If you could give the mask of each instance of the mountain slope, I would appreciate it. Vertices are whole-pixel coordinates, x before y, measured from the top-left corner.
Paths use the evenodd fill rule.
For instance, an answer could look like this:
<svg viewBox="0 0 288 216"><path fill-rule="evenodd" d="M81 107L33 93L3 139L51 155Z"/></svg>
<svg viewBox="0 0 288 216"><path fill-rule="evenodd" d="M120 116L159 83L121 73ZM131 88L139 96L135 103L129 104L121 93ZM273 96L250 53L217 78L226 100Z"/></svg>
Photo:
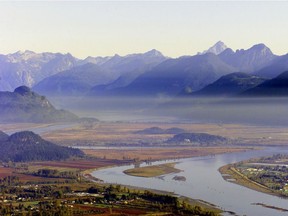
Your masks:
<svg viewBox="0 0 288 216"><path fill-rule="evenodd" d="M15 53L6 55L0 55L0 71L1 83L0 90L6 90L10 91L14 89L18 86L25 85L30 87L37 83L43 79L50 76L62 71L69 69L73 67L78 64L78 59L74 58L71 54L49 53L35 53L31 51L19 52L21 51Z"/></svg>
<svg viewBox="0 0 288 216"><path fill-rule="evenodd" d="M61 96L82 95L86 93L93 86L109 82L115 78L113 74L108 71L103 69L97 65L91 63L87 63L87 64L75 67L69 70L61 72L55 75L49 77L43 80L34 86L33 90L41 94L49 96Z"/></svg>
<svg viewBox="0 0 288 216"><path fill-rule="evenodd" d="M16 162L41 161L54 160L63 160L73 156L82 156L85 154L81 150L65 147L59 146L50 142L43 140L40 136L33 133L29 131L24 131L13 134L4 141L0 141L0 160L5 162L9 161Z"/></svg>
<svg viewBox="0 0 288 216"><path fill-rule="evenodd" d="M112 58L101 65L101 67L113 72L114 76L118 76L119 77L109 84L96 86L93 89L94 94L105 94L105 91L127 86L139 76L147 71L151 70L152 68L161 63L167 59L162 53L154 49L142 54L134 54L128 55L123 57L116 55Z"/></svg>
<svg viewBox="0 0 288 216"><path fill-rule="evenodd" d="M271 52L271 50L263 44L258 44L256 45L255 45L249 49L245 50L244 49L238 50L234 53L231 49L227 49L220 54L219 55L220 58L229 65L230 65L238 69L238 71L247 72L245 73L250 73L260 69L268 65L273 62L274 59L278 57Z"/></svg>
<svg viewBox="0 0 288 216"><path fill-rule="evenodd" d="M274 59L274 61L269 65L253 73L254 74L257 76L259 76L267 78L274 78L279 75L284 71L287 71L288 69L288 54L286 54L286 55L278 57L279 58Z"/></svg>
<svg viewBox="0 0 288 216"><path fill-rule="evenodd" d="M240 93L241 96L250 97L272 97L270 96L277 97L284 97L288 96L288 71L281 73L280 75L275 78L268 80L257 86L251 89L249 89L241 94Z"/></svg>
<svg viewBox="0 0 288 216"><path fill-rule="evenodd" d="M190 57L183 57L176 59L169 59L163 62L152 69L136 78L132 83L125 87L116 89L113 91L108 92L110 95L135 96L169 97L178 94L181 90L185 88L191 91L200 89L214 81L223 75L234 72L235 69L221 61L216 55L209 53L202 55L197 55ZM91 96L94 93L92 88Z"/></svg>
<svg viewBox="0 0 288 216"><path fill-rule="evenodd" d="M212 53L216 55L217 55L221 53L228 48L222 41L219 41L211 47L207 50L206 50L200 54Z"/></svg>
<svg viewBox="0 0 288 216"><path fill-rule="evenodd" d="M142 73L166 59L161 53L155 50L154 50L141 54L135 54L122 57L118 55L110 58L101 59L97 58L94 59L97 64L88 63L57 74L49 77L38 83L33 88L36 92L50 96L77 96L86 94L93 86L101 86L101 88L98 87L98 91L125 86L131 82ZM89 62L93 62L93 58L91 57Z"/></svg>
<svg viewBox="0 0 288 216"><path fill-rule="evenodd" d="M193 96L206 96L204 97L213 96L229 96L239 94L239 93L251 88L255 87L265 81L265 80L266 79L255 76L244 73L236 72L238 73L233 73L226 75L223 76L217 80L213 83L196 92L191 93L190 95Z"/></svg>
<svg viewBox="0 0 288 216"><path fill-rule="evenodd" d="M78 117L71 113L63 110L56 110L50 102L43 96L38 95L26 86L22 86L15 89L14 92L0 92L0 121L3 122L61 122L74 121L78 119Z"/></svg>

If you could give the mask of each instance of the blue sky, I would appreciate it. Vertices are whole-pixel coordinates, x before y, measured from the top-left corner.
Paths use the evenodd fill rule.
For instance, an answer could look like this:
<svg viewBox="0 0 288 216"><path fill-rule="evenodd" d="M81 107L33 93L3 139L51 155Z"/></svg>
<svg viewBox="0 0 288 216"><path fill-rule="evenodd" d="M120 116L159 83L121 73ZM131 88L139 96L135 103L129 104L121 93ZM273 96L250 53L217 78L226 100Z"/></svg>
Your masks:
<svg viewBox="0 0 288 216"><path fill-rule="evenodd" d="M88 56L105 56L117 54L123 55L143 52L156 48L167 56L176 57L183 55L193 55L206 49L218 41L221 40L234 50L241 48L246 49L257 43L265 43L276 54L286 54L288 50L288 1L275 1L271 2L263 1L187 1L183 2L175 1L161 1L157 2L141 1L116 2L82 1L34 1L30 2L22 1L12 2L0 1L0 53L6 54L15 52L19 50L30 50L38 52L60 52L65 53L69 52L75 56L81 58Z"/></svg>

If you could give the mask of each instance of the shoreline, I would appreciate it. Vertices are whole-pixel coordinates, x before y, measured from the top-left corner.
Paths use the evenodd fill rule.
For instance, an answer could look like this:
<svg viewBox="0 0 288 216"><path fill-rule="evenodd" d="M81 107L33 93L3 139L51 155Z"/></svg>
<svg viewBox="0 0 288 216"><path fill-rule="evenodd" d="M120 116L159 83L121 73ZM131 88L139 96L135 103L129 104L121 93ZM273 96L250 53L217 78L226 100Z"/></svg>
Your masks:
<svg viewBox="0 0 288 216"><path fill-rule="evenodd" d="M222 176L222 178L226 181L245 187L250 189L256 191L267 194L287 199L287 197L282 195L263 185L251 180L244 175L237 171L233 166L233 164L228 164L219 168L218 170Z"/></svg>
<svg viewBox="0 0 288 216"><path fill-rule="evenodd" d="M215 210L219 212L217 213L222 213L227 212L220 207L212 203L210 203L204 200L193 199L193 198L183 196L176 194L173 192L157 190L158 189L151 189L143 187L137 187L129 185L122 184L118 184L124 186L130 189L137 190L147 190L158 193L163 194L168 194L176 196L182 201L187 200L189 200L189 204L196 206L197 205L202 207L208 210ZM92 175L92 172L99 170L127 165L128 164L123 164L121 165L116 165L105 167L101 167L99 168L86 170L81 172L82 176L87 180L90 181L104 185L110 185L110 183L105 183L103 180L96 177ZM159 161L174 160L179 160L183 159L199 157L203 157L211 155L211 154L202 155L199 155L195 156L185 157L174 159L176 158L168 159L163 159L153 160L153 162ZM251 147L247 148L242 148L241 151L255 150L255 148ZM239 152L239 149L238 151L218 153L219 154L227 154L232 153ZM141 161L141 163L145 162L146 161ZM114 185L118 185L116 184L111 184ZM132 164L134 163L129 163ZM163 163L166 164L168 163Z"/></svg>
<svg viewBox="0 0 288 216"><path fill-rule="evenodd" d="M107 159L116 159L120 160L127 156L122 154L129 152L135 157L128 156L126 158L134 162L152 162L170 160L178 160L188 158L200 157L209 156L213 156L221 154L225 154L248 151L259 150L259 148L251 146L245 146L247 147L239 146L231 146L204 147L195 146L177 147L165 148L167 147L157 147L153 148L154 152L153 157L151 155L151 148L142 147L130 149L99 149L95 150L87 149L81 149L86 155L99 157L98 153L99 154L106 156ZM165 151L169 151L169 155L171 153L171 149L175 151L176 156L173 157L165 155ZM118 158L112 157L118 154ZM148 152L150 156L147 157ZM109 153L109 155L105 154Z"/></svg>
<svg viewBox="0 0 288 216"><path fill-rule="evenodd" d="M232 153L249 151L258 150L257 148L251 147L240 147L240 148L231 146L236 150L234 151L218 152L213 154L209 153L205 153L205 152L198 155L183 156L178 158L172 157L164 158L152 159L148 162L154 162L175 161L173 162L167 162L170 163L174 163L176 164L178 160L191 158L200 157L212 156L222 154L228 154ZM92 176L92 172L104 169L123 166L128 165L132 165L136 163L136 161L131 161L131 163L127 162L122 164L118 164L107 166L106 166L84 170L80 172L83 177L88 174ZM144 163L147 161L145 160L139 160L141 161L137 161L137 163ZM212 148L216 148L218 147L214 147ZM166 164L168 163L164 163L162 164Z"/></svg>
<svg viewBox="0 0 288 216"><path fill-rule="evenodd" d="M90 177L87 178L84 176L88 181L91 181L95 183L98 183L102 185L120 185L125 187L131 190L138 191L150 191L154 193L165 195L171 195L179 198L179 201L183 202L184 201L188 202L190 205L195 206L199 206L204 208L207 210L209 210L218 211L216 212L220 214L226 211L223 210L218 206L212 203L210 203L206 201L198 199L194 199L189 197L183 196L181 196L173 192L166 191L162 190L146 188L144 187L140 187L122 184L107 183L102 180L97 178L99 180L95 182L93 179L95 177L89 178Z"/></svg>

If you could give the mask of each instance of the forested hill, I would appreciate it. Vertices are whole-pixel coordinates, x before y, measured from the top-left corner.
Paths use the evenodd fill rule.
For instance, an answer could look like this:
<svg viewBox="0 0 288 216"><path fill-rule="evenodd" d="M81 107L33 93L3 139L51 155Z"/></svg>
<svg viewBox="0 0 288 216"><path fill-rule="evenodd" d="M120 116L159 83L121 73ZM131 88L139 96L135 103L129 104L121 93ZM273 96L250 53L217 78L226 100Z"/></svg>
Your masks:
<svg viewBox="0 0 288 216"><path fill-rule="evenodd" d="M205 133L182 133L180 134L174 135L172 138L167 141L167 143L178 144L186 144L201 145L210 146L221 144L225 144L229 143L229 139L225 137L214 135L209 134Z"/></svg>
<svg viewBox="0 0 288 216"><path fill-rule="evenodd" d="M9 161L16 162L40 161L57 160L64 160L69 158L73 156L82 156L85 154L81 150L65 147L60 146L42 139L40 136L29 131L19 132L15 133L10 136L7 136L7 139L0 139L0 160L5 162Z"/></svg>
<svg viewBox="0 0 288 216"><path fill-rule="evenodd" d="M67 111L63 110L59 110L54 107L44 96L39 95L31 90L31 89L25 86L20 86L14 90L14 92L0 92L0 122L42 122L71 122L79 120L77 116Z"/></svg>

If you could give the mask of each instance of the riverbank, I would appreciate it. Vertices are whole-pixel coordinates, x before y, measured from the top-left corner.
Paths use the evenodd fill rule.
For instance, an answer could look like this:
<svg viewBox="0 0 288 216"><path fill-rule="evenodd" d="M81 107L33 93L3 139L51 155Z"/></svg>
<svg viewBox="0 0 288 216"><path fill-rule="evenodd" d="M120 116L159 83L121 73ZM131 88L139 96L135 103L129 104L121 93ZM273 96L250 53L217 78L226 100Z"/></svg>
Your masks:
<svg viewBox="0 0 288 216"><path fill-rule="evenodd" d="M193 207L200 207L200 209L204 209L209 211L213 211L217 215L223 213L223 210L218 206L212 203L205 201L201 199L194 199L190 197L184 196L180 196L173 192L169 192L167 191L148 188L137 186L133 186L126 184L119 184L121 185L131 190L136 191L152 191L153 193L178 197L181 202L186 203ZM182 171L182 170L175 168L176 163L175 162L169 163L159 165L149 166L147 170L146 167L140 168L135 168L140 169L140 173L136 174L140 177L155 177L171 173L177 173ZM93 171L97 171L111 168L116 167L120 167L125 164L115 164L115 165L104 167L99 167L95 169L89 169L81 172L83 177L88 181L97 183L103 185L109 186L112 183L108 183L99 178L98 178L92 174ZM244 148L239 148L235 148L237 153L241 149L241 151L244 151ZM212 159L215 156L206 153L203 155L207 156L211 155ZM225 153L231 153L231 150L226 150ZM161 160L154 160L157 161L161 161L165 162L165 159ZM129 175L126 170L125 174ZM194 157L198 157L198 154L194 156ZM119 185L117 184L112 184L113 185ZM201 156L203 153L201 151ZM140 162L145 162L144 160ZM220 152L217 154L221 154ZM140 163L139 161L136 163Z"/></svg>
<svg viewBox="0 0 288 216"><path fill-rule="evenodd" d="M187 158L205 156L214 156L218 154L230 153L251 150L256 149L252 147L226 147L228 146L222 147L195 147L156 147L151 148L147 147L147 148L143 147L133 148L103 149L82 149L83 152L89 156L100 158L110 159L125 160L131 160L143 162L150 162L162 160L180 159Z"/></svg>
<svg viewBox="0 0 288 216"><path fill-rule="evenodd" d="M124 187L131 192L140 193L145 193L146 190L155 194L173 196L178 198L179 200L180 205L187 204L191 206L193 208L197 207L203 210L210 211L214 213L216 214L214 215L221 215L222 212L223 214L223 210L221 210L219 206L216 205L203 200L190 198L185 196L180 196L172 192L154 189L148 189L144 187L140 187L128 185L121 185L121 187ZM96 183L105 187L108 187L112 185L115 187L115 186L119 184L114 184L106 183L90 174L86 174L82 176L89 182L98 182Z"/></svg>
<svg viewBox="0 0 288 216"><path fill-rule="evenodd" d="M220 172L224 180L243 186L256 191L272 195L282 197L281 195L272 190L267 187L256 182L251 180L244 175L237 171L233 165L234 164L228 164L219 168L219 172Z"/></svg>

